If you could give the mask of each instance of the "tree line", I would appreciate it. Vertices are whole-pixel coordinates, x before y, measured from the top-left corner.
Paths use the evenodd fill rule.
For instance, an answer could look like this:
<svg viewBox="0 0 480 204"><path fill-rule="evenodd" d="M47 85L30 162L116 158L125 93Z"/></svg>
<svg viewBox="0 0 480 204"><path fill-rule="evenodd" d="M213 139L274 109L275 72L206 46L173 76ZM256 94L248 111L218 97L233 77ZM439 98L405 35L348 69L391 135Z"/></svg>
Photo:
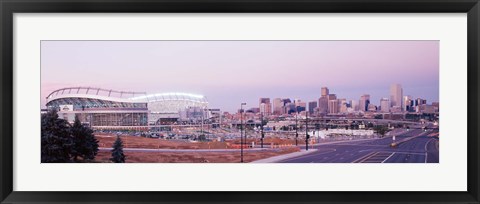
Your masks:
<svg viewBox="0 0 480 204"><path fill-rule="evenodd" d="M95 137L91 128L82 124L77 115L72 125L66 120L59 118L56 110L52 109L46 113L41 115L41 163L59 163L82 162L90 162L94 161L99 149L98 141ZM123 152L123 143L120 137L118 137L114 143L110 160L115 163L125 163L125 156Z"/></svg>

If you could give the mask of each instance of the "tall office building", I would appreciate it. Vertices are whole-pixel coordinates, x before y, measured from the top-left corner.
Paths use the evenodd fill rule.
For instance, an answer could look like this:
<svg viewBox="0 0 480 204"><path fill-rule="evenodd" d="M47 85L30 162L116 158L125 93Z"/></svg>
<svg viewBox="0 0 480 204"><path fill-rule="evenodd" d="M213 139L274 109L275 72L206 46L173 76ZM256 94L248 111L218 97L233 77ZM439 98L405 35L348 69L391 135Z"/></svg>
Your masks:
<svg viewBox="0 0 480 204"><path fill-rule="evenodd" d="M415 106L419 106L427 103L427 100L425 99L417 98L415 102Z"/></svg>
<svg viewBox="0 0 480 204"><path fill-rule="evenodd" d="M425 99L417 98L414 103L415 103L415 109L414 107L415 112L421 112L421 108L419 108L427 104L427 100Z"/></svg>
<svg viewBox="0 0 480 204"><path fill-rule="evenodd" d="M321 96L325 96L329 95L329 89L326 87L322 87L321 90Z"/></svg>
<svg viewBox="0 0 480 204"><path fill-rule="evenodd" d="M306 110L306 102L304 102L299 99L295 99L294 102L297 112L307 111Z"/></svg>
<svg viewBox="0 0 480 204"><path fill-rule="evenodd" d="M339 103L337 99L333 99L328 101L328 113L331 114L335 114L339 112L339 105L338 105Z"/></svg>
<svg viewBox="0 0 480 204"><path fill-rule="evenodd" d="M434 107L435 111L435 112L439 112L439 102L432 102L432 106Z"/></svg>
<svg viewBox="0 0 480 204"><path fill-rule="evenodd" d="M338 108L340 113L347 113L348 104L346 99L338 99Z"/></svg>
<svg viewBox="0 0 480 204"><path fill-rule="evenodd" d="M373 104L369 104L367 110L367 111L372 112L376 112L377 110L377 106Z"/></svg>
<svg viewBox="0 0 480 204"><path fill-rule="evenodd" d="M358 111L359 109L359 101L357 100L351 100L350 103L350 107L351 107L353 111Z"/></svg>
<svg viewBox="0 0 480 204"><path fill-rule="evenodd" d="M275 98L273 101L273 113L274 115L278 115L282 114L282 110L284 105L282 99L280 98Z"/></svg>
<svg viewBox="0 0 480 204"><path fill-rule="evenodd" d="M329 93L329 89L326 87L322 87L321 90L321 96L318 100L318 113L321 114L327 114L328 112Z"/></svg>
<svg viewBox="0 0 480 204"><path fill-rule="evenodd" d="M328 100L327 96L321 96L318 100L318 110L319 114L324 114L328 113Z"/></svg>
<svg viewBox="0 0 480 204"><path fill-rule="evenodd" d="M282 114L285 114L289 112L290 108L289 105L291 105L291 100L289 98L286 98L282 99L283 106L281 115ZM295 105L293 104L292 104L293 106Z"/></svg>
<svg viewBox="0 0 480 204"><path fill-rule="evenodd" d="M260 113L261 113L265 115L270 115L272 112L271 108L272 104L270 102L270 98L261 98L259 99L259 103Z"/></svg>
<svg viewBox="0 0 480 204"><path fill-rule="evenodd" d="M383 112L390 112L390 100L387 98L383 98L381 99L380 100L380 111Z"/></svg>
<svg viewBox="0 0 480 204"><path fill-rule="evenodd" d="M413 101L411 97L412 96L407 95L403 97L403 110L406 111L411 111L413 106Z"/></svg>
<svg viewBox="0 0 480 204"><path fill-rule="evenodd" d="M365 94L361 96L359 102L359 111L367 111L368 109L368 107L370 103L370 96L369 94Z"/></svg>
<svg viewBox="0 0 480 204"><path fill-rule="evenodd" d="M400 108L400 110L403 110L403 90L400 84L392 84L390 88L390 99L391 107Z"/></svg>
<svg viewBox="0 0 480 204"><path fill-rule="evenodd" d="M326 96L328 101L327 110L328 113L338 113L338 101L336 95L337 94L329 94ZM332 100L336 100L337 102L337 106L334 112L329 111L334 107L332 106L334 105L330 104L330 100L331 102Z"/></svg>
<svg viewBox="0 0 480 204"><path fill-rule="evenodd" d="M312 101L308 103L308 106L309 114L314 114L315 110L316 107L317 109L317 103L316 101Z"/></svg>
<svg viewBox="0 0 480 204"><path fill-rule="evenodd" d="M285 104L285 113L290 114L296 113L298 111L297 108L294 103L289 103Z"/></svg>
<svg viewBox="0 0 480 204"><path fill-rule="evenodd" d="M328 94L327 98L329 99L327 100L333 100L337 99L337 98L336 94Z"/></svg>

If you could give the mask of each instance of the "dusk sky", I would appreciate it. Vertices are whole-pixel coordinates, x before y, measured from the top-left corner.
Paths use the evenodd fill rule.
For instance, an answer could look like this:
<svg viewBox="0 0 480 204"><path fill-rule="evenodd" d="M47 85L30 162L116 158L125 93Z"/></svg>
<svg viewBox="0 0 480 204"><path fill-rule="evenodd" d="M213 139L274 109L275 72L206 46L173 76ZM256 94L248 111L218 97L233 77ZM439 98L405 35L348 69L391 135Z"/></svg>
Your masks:
<svg viewBox="0 0 480 204"><path fill-rule="evenodd" d="M404 95L427 99L428 104L439 99L439 41L41 41L41 94L43 107L47 95L56 89L75 86L86 86L127 91L140 91L149 93L180 92L199 94L206 96L209 102L209 107L231 112L238 110L241 102L247 102L247 108L258 107L258 101L260 97L297 99L308 102L319 99L322 87L327 86L331 93L348 100L358 100L362 94L370 94L372 104L379 105L380 98L389 96L390 84L397 83L402 85Z"/></svg>

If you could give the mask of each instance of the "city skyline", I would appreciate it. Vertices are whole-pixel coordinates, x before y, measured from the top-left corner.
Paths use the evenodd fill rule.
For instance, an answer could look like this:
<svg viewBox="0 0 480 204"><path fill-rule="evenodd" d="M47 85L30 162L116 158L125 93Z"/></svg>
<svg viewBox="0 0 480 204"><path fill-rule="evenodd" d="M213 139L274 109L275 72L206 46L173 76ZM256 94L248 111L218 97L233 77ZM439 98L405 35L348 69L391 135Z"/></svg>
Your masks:
<svg viewBox="0 0 480 204"><path fill-rule="evenodd" d="M321 96L316 100L307 101L300 98L280 97L271 98L267 97L260 98L258 106L253 105L251 106L246 106L245 110L252 108L258 108L260 112L275 113L275 104L277 99L284 100L290 100L293 105L300 106L296 103L300 102L303 103L302 107L310 113L314 112L313 108L318 108L322 109L322 106L327 106L330 108L334 104L331 100L336 100L335 102L338 106L339 110L336 110L330 113L344 113L348 112L345 110L340 110L341 104L347 104L356 111L360 108L355 106L365 106L365 110L361 111L368 111L368 105L374 105L377 111L382 112L404 112L415 111L413 110L407 110L406 107L412 108L410 104L405 104L406 100L408 100L415 105L417 100L422 100L421 104L431 105L440 101L429 101L421 96L414 96L407 94L403 95L403 89L401 84L392 84L390 87L390 97L385 97L381 98L376 102L372 100L370 94L364 94L357 99L345 98L329 91L329 87L321 87ZM391 103L397 99L399 103ZM270 108L266 109L265 106L269 104ZM331 112L326 110L325 114ZM364 102L368 99L368 103ZM333 103L330 105L327 103ZM299 110L300 112L304 110Z"/></svg>
<svg viewBox="0 0 480 204"><path fill-rule="evenodd" d="M329 87L331 93L336 94L338 99L359 100L362 94L370 94L370 102L378 106L381 98L390 98L389 87L393 84L402 84L403 96L410 95L414 99L419 98L426 99L428 103L437 102L439 93L438 41L42 41L42 108L47 94L56 89L71 86L88 86L129 91L146 91L151 94L161 92L185 92L206 95L211 108L220 108L224 111L233 112L238 110L241 102L246 102L248 107L258 107L258 98L281 98L300 99L305 102L317 101L321 94L321 87Z"/></svg>

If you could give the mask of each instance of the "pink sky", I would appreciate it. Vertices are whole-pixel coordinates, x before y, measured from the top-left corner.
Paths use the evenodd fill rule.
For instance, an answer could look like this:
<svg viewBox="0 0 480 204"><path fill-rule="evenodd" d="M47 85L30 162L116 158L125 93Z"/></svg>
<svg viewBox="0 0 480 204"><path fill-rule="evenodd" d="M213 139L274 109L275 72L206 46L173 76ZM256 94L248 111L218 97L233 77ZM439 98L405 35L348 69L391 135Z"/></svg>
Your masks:
<svg viewBox="0 0 480 204"><path fill-rule="evenodd" d="M166 92L183 92L201 94L207 96L211 107L229 111L235 111L241 102L247 102L247 107L257 107L259 97L302 99L306 101L317 100L320 95L320 88L326 86L340 98L358 100L361 94L367 93L372 96L372 103L379 105L380 98L389 96L389 86L393 83L399 83L403 86L404 94L427 99L428 103L439 100L439 41L434 41L41 41L42 105L46 96L53 90L70 86L88 86L129 91L145 91L149 93Z"/></svg>

